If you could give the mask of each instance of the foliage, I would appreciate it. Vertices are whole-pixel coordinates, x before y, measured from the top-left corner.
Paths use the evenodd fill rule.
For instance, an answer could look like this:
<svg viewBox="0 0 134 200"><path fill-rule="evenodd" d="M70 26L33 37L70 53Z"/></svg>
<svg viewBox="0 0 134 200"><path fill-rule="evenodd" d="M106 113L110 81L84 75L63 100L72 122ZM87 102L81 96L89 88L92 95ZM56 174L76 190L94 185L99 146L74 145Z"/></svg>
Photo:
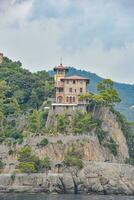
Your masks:
<svg viewBox="0 0 134 200"><path fill-rule="evenodd" d="M67 167L74 167L80 170L81 169L83 168L83 161L81 159L69 156L65 156L64 163Z"/></svg>
<svg viewBox="0 0 134 200"><path fill-rule="evenodd" d="M48 145L49 143L48 139L46 138L44 138L38 145L43 147Z"/></svg>
<svg viewBox="0 0 134 200"><path fill-rule="evenodd" d="M71 157L75 157L81 159L83 158L83 150L80 149L80 147L79 149L77 145L73 143L73 144L70 145L68 149L67 155Z"/></svg>
<svg viewBox="0 0 134 200"><path fill-rule="evenodd" d="M57 143L58 144L62 145L63 143L63 141L62 140L58 140Z"/></svg>
<svg viewBox="0 0 134 200"><path fill-rule="evenodd" d="M103 141L105 137L105 133L101 128L97 128L96 131L97 136L100 144L102 144Z"/></svg>
<svg viewBox="0 0 134 200"><path fill-rule="evenodd" d="M8 154L9 156L14 154L16 152L13 150L11 148L8 152Z"/></svg>
<svg viewBox="0 0 134 200"><path fill-rule="evenodd" d="M127 158L125 163L127 164L134 165L134 158Z"/></svg>
<svg viewBox="0 0 134 200"><path fill-rule="evenodd" d="M66 113L62 113L58 115L57 120L57 131L60 131L58 132L63 133L67 131L66 129L67 127L68 122L69 124L67 113L65 112Z"/></svg>
<svg viewBox="0 0 134 200"><path fill-rule="evenodd" d="M73 132L76 133L83 134L81 133L86 133L91 130L92 130L92 129L94 126L95 125L93 121L90 113L85 113L79 110L77 112L76 110L73 114L72 122Z"/></svg>
<svg viewBox="0 0 134 200"><path fill-rule="evenodd" d="M31 132L36 133L39 131L40 127L40 119L39 112L37 110L33 110L33 113L30 115L28 120L29 120L28 130Z"/></svg>
<svg viewBox="0 0 134 200"><path fill-rule="evenodd" d="M117 120L122 131L123 131L124 135L126 138L127 143L129 151L130 158L134 159L134 126L132 122L130 123L128 123L126 118L120 113L114 109L111 108L111 112L115 114L116 118L116 120Z"/></svg>
<svg viewBox="0 0 134 200"><path fill-rule="evenodd" d="M73 167L80 170L81 169L83 168L83 160L82 162L83 155L83 151L79 150L77 146L74 144L72 144L68 149L66 156L65 154L64 162L63 162L65 166L69 167Z"/></svg>
<svg viewBox="0 0 134 200"><path fill-rule="evenodd" d="M53 77L49 76L48 72L42 71L43 72L32 73L22 68L22 64L18 61L14 62L6 57L4 57L4 60L0 67L0 138L13 138L14 140L18 140L18 142L23 142L23 131L28 130L34 133L38 131L41 132L44 130L46 121L47 113L46 111L38 111L43 102L49 97L54 97L54 84Z"/></svg>
<svg viewBox="0 0 134 200"><path fill-rule="evenodd" d="M4 164L2 160L0 158L0 171L3 170Z"/></svg>
<svg viewBox="0 0 134 200"><path fill-rule="evenodd" d="M36 170L33 162L20 162L18 165L18 169L23 173L29 173L27 174L32 173L36 172Z"/></svg>
<svg viewBox="0 0 134 200"><path fill-rule="evenodd" d="M23 162L27 162L31 161L31 156L32 150L30 146L26 146L22 147L22 148L18 150L18 161Z"/></svg>
<svg viewBox="0 0 134 200"><path fill-rule="evenodd" d="M43 111L33 110L32 112L28 117L28 122L27 127L28 131L32 132L33 133L39 133L43 131L44 131L47 119L48 113L48 111Z"/></svg>
<svg viewBox="0 0 134 200"><path fill-rule="evenodd" d="M106 106L110 106L110 107L115 105L115 104L120 102L121 100L117 92L113 87L113 81L109 79L105 79L103 80L99 83L98 82L97 89L99 93L100 94L95 94L87 93L81 96L80 98L83 99L87 99L89 101L89 105L93 105L94 111L93 109L93 114L97 106L103 105Z"/></svg>
<svg viewBox="0 0 134 200"><path fill-rule="evenodd" d="M110 138L110 140L108 144L107 145L107 146L111 152L114 156L117 156L118 152L118 146L114 140L112 139L114 138Z"/></svg>
<svg viewBox="0 0 134 200"><path fill-rule="evenodd" d="M128 120L133 121L134 121L134 109L131 108L132 105L134 105L134 84L130 84L116 83L114 81L114 87L118 93L122 101L118 104L116 105L116 109L122 113L122 114L126 116ZM92 92L97 94L98 92L96 86L99 83L103 80L102 78L93 73L82 70L79 70L74 68L70 68L69 70L69 74L67 75L77 75L85 77L89 79L90 79L90 84L88 86L88 91Z"/></svg>
<svg viewBox="0 0 134 200"><path fill-rule="evenodd" d="M46 171L50 168L51 164L49 157L46 157L42 160L37 157L37 156L32 153L32 150L30 146L25 146L18 150L18 162L19 160L18 168L22 173L26 173L43 172L45 169Z"/></svg>
<svg viewBox="0 0 134 200"><path fill-rule="evenodd" d="M16 177L16 172L13 172L11 175L11 180L14 181Z"/></svg>

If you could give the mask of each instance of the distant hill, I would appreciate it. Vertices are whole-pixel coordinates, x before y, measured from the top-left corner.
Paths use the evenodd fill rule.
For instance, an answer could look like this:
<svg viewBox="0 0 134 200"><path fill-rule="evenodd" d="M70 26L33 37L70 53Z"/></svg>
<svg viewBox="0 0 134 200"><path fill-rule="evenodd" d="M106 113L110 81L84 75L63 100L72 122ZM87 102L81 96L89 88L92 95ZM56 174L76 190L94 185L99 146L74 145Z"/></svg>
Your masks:
<svg viewBox="0 0 134 200"><path fill-rule="evenodd" d="M116 106L116 109L120 111L120 112L126 116L129 121L134 121L134 85L128 84L116 83L115 81L115 87L117 90L122 100L121 103ZM75 68L71 67L70 68L68 75L74 75L74 74L78 75L83 76L90 79L90 83L88 88L90 92L91 91L96 93L97 92L96 87L97 83L101 81L104 78L100 77L94 73L89 72L84 70L79 70ZM48 72L51 74L53 74L53 72L51 71Z"/></svg>

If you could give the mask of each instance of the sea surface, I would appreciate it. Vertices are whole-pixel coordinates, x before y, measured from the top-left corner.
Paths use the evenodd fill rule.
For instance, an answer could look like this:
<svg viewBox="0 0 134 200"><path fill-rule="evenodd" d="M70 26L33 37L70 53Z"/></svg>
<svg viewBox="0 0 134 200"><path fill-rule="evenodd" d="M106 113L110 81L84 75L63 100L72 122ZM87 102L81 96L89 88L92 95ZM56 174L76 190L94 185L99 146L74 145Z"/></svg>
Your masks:
<svg viewBox="0 0 134 200"><path fill-rule="evenodd" d="M134 200L134 195L133 197L125 196L110 196L104 195L106 196L100 195L55 195L57 194L53 195L39 194L15 194L9 193L11 194L0 194L0 200Z"/></svg>

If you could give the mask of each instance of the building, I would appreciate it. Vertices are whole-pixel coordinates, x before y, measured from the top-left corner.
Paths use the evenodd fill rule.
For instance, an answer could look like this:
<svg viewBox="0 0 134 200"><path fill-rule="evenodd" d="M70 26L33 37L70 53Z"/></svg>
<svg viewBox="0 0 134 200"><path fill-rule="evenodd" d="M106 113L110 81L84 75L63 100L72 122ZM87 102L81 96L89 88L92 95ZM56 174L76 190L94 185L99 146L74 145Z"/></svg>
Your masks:
<svg viewBox="0 0 134 200"><path fill-rule="evenodd" d="M89 79L87 79L87 78L75 75L73 76L67 76L67 74L69 70L66 66L65 68L61 63L60 65L55 67L54 69L55 75L55 84L56 96L55 103L52 104L54 109L57 107L59 108L57 109L61 109L64 107L68 108L68 109L73 107L73 110L75 106L76 107L86 108L87 103L86 100L80 100L80 96L85 93L87 92L87 86L89 83Z"/></svg>
<svg viewBox="0 0 134 200"><path fill-rule="evenodd" d="M3 60L3 53L0 53L0 64L2 64Z"/></svg>

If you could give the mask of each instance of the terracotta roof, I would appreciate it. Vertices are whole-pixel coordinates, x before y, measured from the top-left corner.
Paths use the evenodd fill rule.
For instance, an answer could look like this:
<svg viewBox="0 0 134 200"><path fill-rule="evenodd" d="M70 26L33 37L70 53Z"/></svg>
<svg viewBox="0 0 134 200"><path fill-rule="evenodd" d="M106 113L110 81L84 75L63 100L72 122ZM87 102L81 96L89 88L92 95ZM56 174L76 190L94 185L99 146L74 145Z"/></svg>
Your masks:
<svg viewBox="0 0 134 200"><path fill-rule="evenodd" d="M61 64L59 66L55 66L54 69L54 70L59 69L68 69L68 67L66 67Z"/></svg>
<svg viewBox="0 0 134 200"><path fill-rule="evenodd" d="M74 76L70 76L62 78L61 80L87 80L85 81L89 82L89 79L87 78L75 75Z"/></svg>

